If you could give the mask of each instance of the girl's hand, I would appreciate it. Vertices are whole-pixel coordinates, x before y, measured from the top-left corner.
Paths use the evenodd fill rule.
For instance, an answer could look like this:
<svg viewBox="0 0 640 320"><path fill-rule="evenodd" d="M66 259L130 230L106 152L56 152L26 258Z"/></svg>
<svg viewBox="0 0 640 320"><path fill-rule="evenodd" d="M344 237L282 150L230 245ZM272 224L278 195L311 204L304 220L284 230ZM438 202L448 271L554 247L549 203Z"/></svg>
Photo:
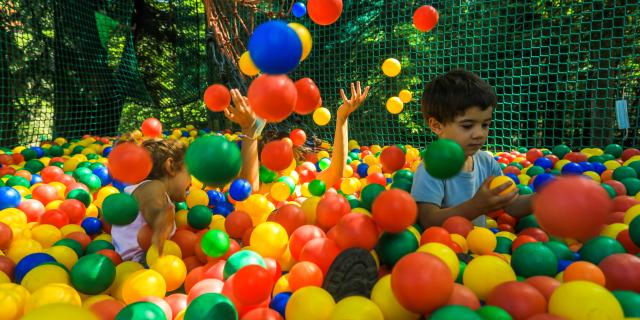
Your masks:
<svg viewBox="0 0 640 320"><path fill-rule="evenodd" d="M250 106L247 98L241 95L240 91L237 89L230 90L233 103L233 106L231 105L224 110L225 116L231 121L238 124L241 128L243 133L247 135L253 135L255 129L256 123L256 117L253 111Z"/></svg>
<svg viewBox="0 0 640 320"><path fill-rule="evenodd" d="M351 113L358 109L361 104L366 100L370 87L371 86L367 86L363 93L361 89L361 85L358 80L355 85L351 82L351 98L348 100L343 89L339 90L343 101L342 105L338 108L337 113L337 120L346 120Z"/></svg>

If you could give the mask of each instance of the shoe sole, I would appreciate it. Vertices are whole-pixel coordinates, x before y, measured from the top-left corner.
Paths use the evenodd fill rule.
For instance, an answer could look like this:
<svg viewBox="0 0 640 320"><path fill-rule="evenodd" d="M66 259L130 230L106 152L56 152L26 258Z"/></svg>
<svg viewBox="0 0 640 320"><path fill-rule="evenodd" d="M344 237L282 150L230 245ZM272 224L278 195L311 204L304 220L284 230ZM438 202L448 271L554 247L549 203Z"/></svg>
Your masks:
<svg viewBox="0 0 640 320"><path fill-rule="evenodd" d="M348 296L362 296L369 298L372 290L378 278L378 273L376 263L373 257L367 250L360 248L349 248L340 253L333 262L328 270L322 287L331 294L336 302Z"/></svg>

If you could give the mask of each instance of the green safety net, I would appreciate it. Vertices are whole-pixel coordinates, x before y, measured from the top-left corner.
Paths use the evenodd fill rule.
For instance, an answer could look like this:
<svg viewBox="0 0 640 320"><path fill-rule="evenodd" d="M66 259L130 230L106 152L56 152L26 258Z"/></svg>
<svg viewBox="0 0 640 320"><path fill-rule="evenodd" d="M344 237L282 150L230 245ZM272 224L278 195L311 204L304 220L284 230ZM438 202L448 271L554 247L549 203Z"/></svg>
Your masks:
<svg viewBox="0 0 640 320"><path fill-rule="evenodd" d="M505 149L517 146L551 146L564 142L574 147L602 146L614 142L629 146L638 146L640 82L640 5L635 1L468 1L464 0L424 1L344 0L343 16L332 26L317 26L306 16L299 19L288 14L292 1L263 1L256 7L239 7L238 14L226 17L234 22L245 21L257 10L256 23L275 18L301 23L310 29L314 42L313 52L290 77L295 80L309 76L320 86L325 106L334 113L340 103L339 90L357 79L373 87L371 96L363 107L350 117L350 136L363 144L407 143L421 147L433 139L422 118L419 101L425 82L451 69L462 68L475 72L494 86L499 98L488 143L490 149ZM80 4L75 1L0 0L0 146L34 143L60 136L75 138L85 134L112 135L137 128L146 117L158 117L167 129L191 124L219 129L232 128L220 113L208 113L202 103L202 93L209 84L222 83L245 90L252 79L241 76L207 31L204 5L201 0L107 0ZM294 115L283 123L270 125L275 131L297 127L330 141L335 128L331 124L320 128L307 116ZM418 32L412 25L413 11L426 3L439 10L439 24L429 33ZM403 89L411 90L413 99L398 116L385 110L386 101ZM397 58L402 64L402 73L396 78L385 77L379 68L386 58ZM627 101L629 129L620 129L616 114L617 100ZM233 41L236 46L246 43L247 37L243 35ZM281 18L273 12L286 12Z"/></svg>

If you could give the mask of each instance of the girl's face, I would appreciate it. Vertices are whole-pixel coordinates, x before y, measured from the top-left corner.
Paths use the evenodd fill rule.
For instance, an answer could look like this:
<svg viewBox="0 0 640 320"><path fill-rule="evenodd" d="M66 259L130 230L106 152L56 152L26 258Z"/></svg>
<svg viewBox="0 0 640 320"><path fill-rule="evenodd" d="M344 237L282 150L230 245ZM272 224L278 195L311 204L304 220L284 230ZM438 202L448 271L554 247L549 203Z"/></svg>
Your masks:
<svg viewBox="0 0 640 320"><path fill-rule="evenodd" d="M185 165L183 164L180 168L168 181L168 194L172 201L177 202L182 202L186 200L186 190L190 187L191 183L191 177L187 170Z"/></svg>

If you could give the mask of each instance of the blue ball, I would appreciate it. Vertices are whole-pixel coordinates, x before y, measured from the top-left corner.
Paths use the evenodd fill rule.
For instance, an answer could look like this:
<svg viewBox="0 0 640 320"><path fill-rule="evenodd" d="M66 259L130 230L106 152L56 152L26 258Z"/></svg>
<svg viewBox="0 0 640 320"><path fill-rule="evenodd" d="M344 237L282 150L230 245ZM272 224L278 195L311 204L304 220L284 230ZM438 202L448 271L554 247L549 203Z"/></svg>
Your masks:
<svg viewBox="0 0 640 320"><path fill-rule="evenodd" d="M208 190L207 193L208 199L209 197L209 202L208 206L213 207L217 206L220 202L224 202L226 198L224 194L218 191L214 190Z"/></svg>
<svg viewBox="0 0 640 320"><path fill-rule="evenodd" d="M588 162L579 162L581 163L577 163L582 167L583 171L583 172L590 171L594 171L594 167L592 163Z"/></svg>
<svg viewBox="0 0 640 320"><path fill-rule="evenodd" d="M296 2L293 6L292 11L293 15L297 18L301 18L302 17L306 14L307 10L305 5L304 3ZM284 313L283 316L284 318Z"/></svg>
<svg viewBox="0 0 640 320"><path fill-rule="evenodd" d="M544 157L540 157L534 161L534 165L540 166L541 167L545 169L550 169L553 167L553 163L552 160L549 159Z"/></svg>
<svg viewBox="0 0 640 320"><path fill-rule="evenodd" d="M105 148L104 147L102 154L103 157L108 157L112 149L112 148L113 147L109 146Z"/></svg>
<svg viewBox="0 0 640 320"><path fill-rule="evenodd" d="M100 220L94 217L87 217L82 221L81 226L86 232L87 234L92 235L97 234L102 231L101 230L101 224L102 224Z"/></svg>
<svg viewBox="0 0 640 320"><path fill-rule="evenodd" d="M56 260L51 255L44 253L34 253L26 256L21 259L17 264L15 268L14 274L14 278L16 283L20 283L24 277L28 272L34 268L47 262L55 262Z"/></svg>
<svg viewBox="0 0 640 320"><path fill-rule="evenodd" d="M533 181L533 188L536 192L540 192L547 184L555 180L555 176L552 174L548 173L545 173L537 175Z"/></svg>
<svg viewBox="0 0 640 320"><path fill-rule="evenodd" d="M35 185L34 184L43 182L42 177L38 174L32 174L32 178L30 182L31 185Z"/></svg>
<svg viewBox="0 0 640 320"><path fill-rule="evenodd" d="M187 131L182 131L182 137L188 137L186 138L190 137L190 133Z"/></svg>
<svg viewBox="0 0 640 320"><path fill-rule="evenodd" d="M558 262L558 269L557 271L558 273L564 271L568 266L574 262L575 261L567 260L563 260L559 259Z"/></svg>
<svg viewBox="0 0 640 320"><path fill-rule="evenodd" d="M37 158L40 158L44 156L44 151L41 147L33 146L35 147L31 147L29 148L35 151L36 151Z"/></svg>
<svg viewBox="0 0 640 320"><path fill-rule="evenodd" d="M252 60L256 66L265 73L270 74L285 74L294 70L299 64L302 53L302 43L296 32L283 21L272 20L262 24L255 29L248 42L248 49Z"/></svg>
<svg viewBox="0 0 640 320"><path fill-rule="evenodd" d="M582 167L578 164L573 162L572 162L565 164L562 168L561 173L564 175L581 175L584 171Z"/></svg>
<svg viewBox="0 0 640 320"><path fill-rule="evenodd" d="M125 183L117 180L116 179L112 179L112 186L116 188L121 192L123 192L125 187L126 187L129 185Z"/></svg>
<svg viewBox="0 0 640 320"><path fill-rule="evenodd" d="M352 149L351 152L358 154L361 153L361 150L357 148L356 149Z"/></svg>
<svg viewBox="0 0 640 320"><path fill-rule="evenodd" d="M229 194L231 198L237 201L243 201L249 197L252 191L252 186L247 180L243 179L236 179L231 183L229 190Z"/></svg>
<svg viewBox="0 0 640 320"><path fill-rule="evenodd" d="M358 175L362 178L364 178L368 176L368 171L369 165L365 163L360 163L357 168L357 171Z"/></svg>
<svg viewBox="0 0 640 320"><path fill-rule="evenodd" d="M212 210L214 214L218 214L223 216L225 217L235 209L233 205L229 202L225 201L221 202L219 202Z"/></svg>
<svg viewBox="0 0 640 320"><path fill-rule="evenodd" d="M18 191L11 187L5 187L0 187L0 210L8 208L13 208L17 207L20 203L21 199L21 195Z"/></svg>
<svg viewBox="0 0 640 320"><path fill-rule="evenodd" d="M594 162L593 164L592 162L593 169L596 173L601 174L607 169L605 165L602 163L598 162Z"/></svg>
<svg viewBox="0 0 640 320"><path fill-rule="evenodd" d="M286 306L292 294L291 292L282 292L277 294L277 295L273 297L268 307L276 311L282 315L282 317L285 317L285 312Z"/></svg>
<svg viewBox="0 0 640 320"><path fill-rule="evenodd" d="M495 234L501 231L497 228L490 228L489 230Z"/></svg>
<svg viewBox="0 0 640 320"><path fill-rule="evenodd" d="M504 175L506 176L513 180L516 185L520 184L520 181L516 174L511 173L508 173Z"/></svg>
<svg viewBox="0 0 640 320"><path fill-rule="evenodd" d="M94 175L96 175L101 181L101 185L104 186L108 185L108 184L112 183L112 179L110 175L107 167L97 167L92 171Z"/></svg>

